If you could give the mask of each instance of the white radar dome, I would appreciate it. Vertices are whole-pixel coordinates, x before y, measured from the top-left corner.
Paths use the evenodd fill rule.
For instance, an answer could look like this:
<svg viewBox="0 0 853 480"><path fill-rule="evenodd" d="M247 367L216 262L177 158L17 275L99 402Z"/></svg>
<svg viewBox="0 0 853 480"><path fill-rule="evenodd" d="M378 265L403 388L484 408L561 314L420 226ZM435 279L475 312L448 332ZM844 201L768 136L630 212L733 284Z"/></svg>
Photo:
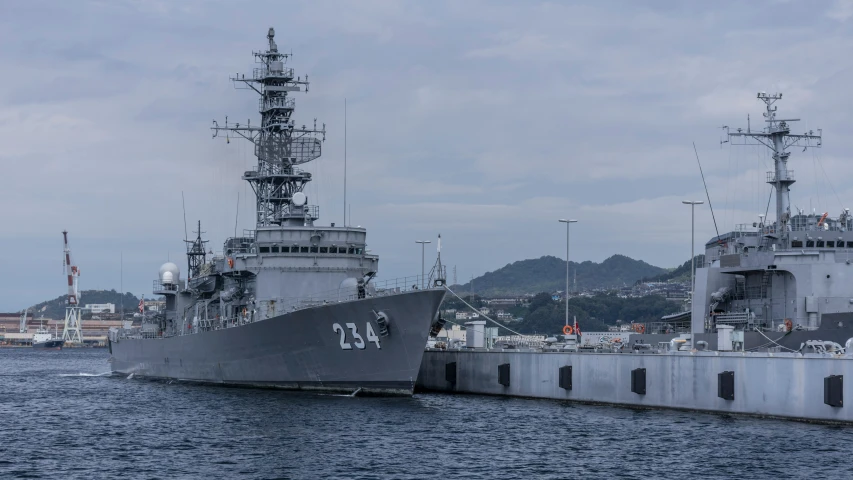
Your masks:
<svg viewBox="0 0 853 480"><path fill-rule="evenodd" d="M175 264L171 262L167 262L160 267L159 272L159 276L161 283L168 285L178 283L180 276L180 272L179 267Z"/></svg>
<svg viewBox="0 0 853 480"><path fill-rule="evenodd" d="M302 192L297 192L293 194L292 199L292 203L296 206L304 206L307 201L307 196Z"/></svg>

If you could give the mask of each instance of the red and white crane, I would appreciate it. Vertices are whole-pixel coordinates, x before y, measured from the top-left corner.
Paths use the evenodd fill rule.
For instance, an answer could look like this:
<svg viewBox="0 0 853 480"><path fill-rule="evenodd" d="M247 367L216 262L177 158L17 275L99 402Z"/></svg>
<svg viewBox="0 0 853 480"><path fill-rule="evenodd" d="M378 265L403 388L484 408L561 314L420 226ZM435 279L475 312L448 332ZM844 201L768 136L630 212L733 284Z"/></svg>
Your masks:
<svg viewBox="0 0 853 480"><path fill-rule="evenodd" d="M68 242L68 232L63 230L64 245L64 259L63 261L64 271L67 276L68 290L66 313L63 334L63 341L82 344L81 319L81 313L79 303L80 297L78 287L78 280L80 273L79 267L73 264L71 258L71 251Z"/></svg>

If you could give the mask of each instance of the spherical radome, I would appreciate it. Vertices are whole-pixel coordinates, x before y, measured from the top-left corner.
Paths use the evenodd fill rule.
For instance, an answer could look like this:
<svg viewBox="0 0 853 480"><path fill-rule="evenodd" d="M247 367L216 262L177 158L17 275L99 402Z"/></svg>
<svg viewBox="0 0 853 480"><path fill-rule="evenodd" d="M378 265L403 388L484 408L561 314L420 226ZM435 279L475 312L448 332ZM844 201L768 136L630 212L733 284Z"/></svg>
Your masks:
<svg viewBox="0 0 853 480"><path fill-rule="evenodd" d="M175 264L171 262L167 262L160 267L159 271L159 275L161 283L166 284L173 284L179 281L180 277L180 271L179 267Z"/></svg>
<svg viewBox="0 0 853 480"><path fill-rule="evenodd" d="M304 206L307 201L307 196L302 192L297 192L293 194L292 199L292 203L296 206Z"/></svg>

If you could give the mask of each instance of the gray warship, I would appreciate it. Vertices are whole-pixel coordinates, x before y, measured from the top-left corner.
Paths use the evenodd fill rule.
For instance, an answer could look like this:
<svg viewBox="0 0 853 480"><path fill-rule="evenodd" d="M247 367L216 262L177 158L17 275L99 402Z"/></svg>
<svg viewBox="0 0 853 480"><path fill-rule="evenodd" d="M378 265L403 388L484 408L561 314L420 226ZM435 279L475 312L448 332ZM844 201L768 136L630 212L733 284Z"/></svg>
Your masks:
<svg viewBox="0 0 853 480"><path fill-rule="evenodd" d="M182 280L180 270L173 262L162 265L153 289L155 294L165 298L166 310L144 318L141 327L114 329L109 334L111 371L127 375L235 385L406 395L412 393L430 331L444 324L437 313L444 298L445 268L438 262L429 275L378 282L378 257L366 249L366 228L346 226L318 226L319 206L309 204L304 188L313 176L297 167L320 157L326 126L298 127L292 118L295 102L292 93L308 89L308 77L297 77L287 64L292 55L279 51L270 27L267 50L253 53L257 66L251 74L231 78L235 85L259 93L260 125L213 121L212 136L241 137L253 143L258 166L241 177L250 184L256 197L256 228L224 241L222 254L211 254L199 228L195 239L186 239L188 277Z"/></svg>
<svg viewBox="0 0 853 480"><path fill-rule="evenodd" d="M653 345L676 334L688 334L716 349L719 331L730 332L735 345L743 350L832 351L851 347L847 340L853 339L853 268L851 254L853 247L853 219L848 208L843 208L837 218L828 212L812 213L791 209L791 185L795 183L794 172L788 165L791 146L804 150L822 147L822 130L792 133L792 125L800 119L777 118L777 103L783 95L760 92L756 98L764 104L762 129L724 127L730 145L752 145L769 148L775 167L766 174L766 182L772 186L771 196L775 198L775 220L766 222L767 213L759 216L756 222L739 225L732 231L718 235L706 242L704 256L698 256L691 311L665 318L661 323L642 326L642 335L632 335L632 341ZM692 348L689 341L682 348Z"/></svg>
<svg viewBox="0 0 853 480"><path fill-rule="evenodd" d="M853 247L853 220L845 207L838 216L791 211L790 190L795 174L788 168L789 148L820 148L822 131L791 132L796 120L778 118L776 104L783 95L759 93L757 98L766 105L761 129L729 129L726 141L733 145L758 145L771 149L775 169L766 174L776 200L776 220L764 222L767 212L755 221L709 239L697 266L691 309L655 322L633 324L630 331L573 333L567 326L564 337L505 336L490 346L482 321L469 322L466 336L467 348L429 349L424 357L417 385L422 390L556 399L588 403L743 414L823 422L853 424L853 410L843 407L845 392L850 398L853 368L853 274L850 252Z"/></svg>

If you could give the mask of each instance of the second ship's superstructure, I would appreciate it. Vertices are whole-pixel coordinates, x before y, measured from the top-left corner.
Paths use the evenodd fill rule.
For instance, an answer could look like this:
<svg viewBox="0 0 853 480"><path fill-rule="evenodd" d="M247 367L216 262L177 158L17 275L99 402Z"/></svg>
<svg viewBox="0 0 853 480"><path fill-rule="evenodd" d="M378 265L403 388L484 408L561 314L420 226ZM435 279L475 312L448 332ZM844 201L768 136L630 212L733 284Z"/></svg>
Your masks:
<svg viewBox="0 0 853 480"><path fill-rule="evenodd" d="M705 245L704 261L697 265L691 312L666 318L660 324L650 325L643 334L634 338L654 345L661 337L647 334L694 334L697 341L708 341L715 349L720 329L732 331L736 346L747 350L769 348L798 351L807 347L819 350L837 349L853 336L853 266L850 259L853 246L853 219L848 208L843 208L837 218L826 213L808 213L791 207L791 186L795 183L794 172L788 165L791 148L810 149L821 147L822 131L791 132L797 119L777 118L777 103L783 95L760 93L756 96L765 106L763 126L759 129L725 128L731 145L754 145L770 149L774 168L765 175L775 201L775 220L762 213L755 223L739 225L733 231L713 237ZM680 317L686 320L681 326L675 325Z"/></svg>

